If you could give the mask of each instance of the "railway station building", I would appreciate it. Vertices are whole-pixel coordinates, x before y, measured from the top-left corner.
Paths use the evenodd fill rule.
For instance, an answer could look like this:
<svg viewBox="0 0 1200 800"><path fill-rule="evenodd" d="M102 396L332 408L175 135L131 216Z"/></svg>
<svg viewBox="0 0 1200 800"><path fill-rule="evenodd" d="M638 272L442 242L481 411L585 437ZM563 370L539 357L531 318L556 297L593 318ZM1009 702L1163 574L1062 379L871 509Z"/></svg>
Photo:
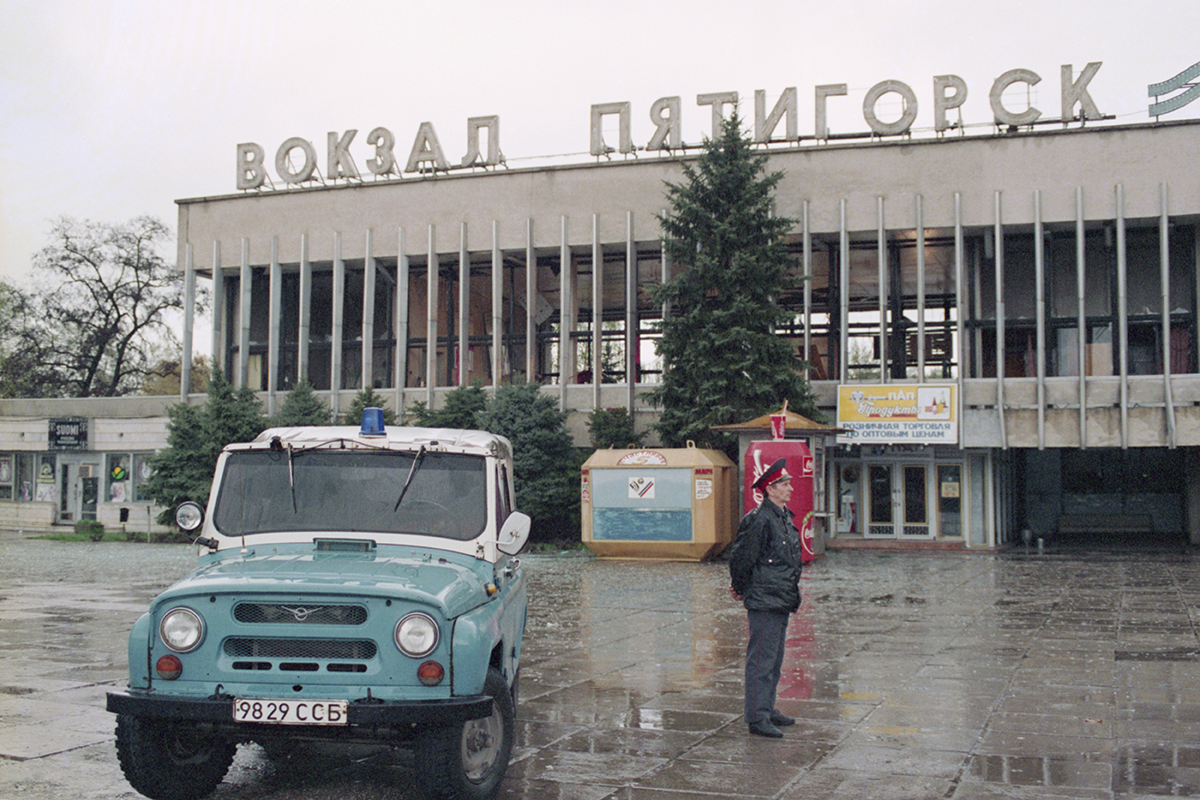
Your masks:
<svg viewBox="0 0 1200 800"><path fill-rule="evenodd" d="M916 100L908 86L887 80L871 92L901 97L901 119L882 123L865 99L863 133L832 133L823 123L822 98L838 97L839 86L817 87L816 130L799 136L794 88L768 103L761 91L742 111L772 170L784 173L775 195L777 212L794 221L788 241L796 262L780 301L793 315L780 331L804 362L821 408L846 433L818 444L820 533L831 546L899 542L986 549L1072 531L1114 531L1200 544L1200 158L1200 120L1116 121L1100 113L1081 74L1064 67L1062 109L1010 111L1002 89L1031 79L1027 70L1006 72L992 88L994 120L976 127L950 121L959 87L950 75L935 78L935 126L915 132ZM531 380L559 401L581 446L592 409L627 407L643 429L656 417L641 395L663 375L654 344L665 309L651 301L646 288L675 274L659 235L665 183L682 180L681 165L698 153L678 140L681 99L667 96L653 106L654 136L634 144L628 102L592 106L590 155L568 164L504 164L497 117L470 118L473 145L461 162L447 160L431 124L420 126L406 165L390 130L377 128L361 143L354 131L330 132L322 150L299 136L273 148L239 143L233 193L178 200L178 259L191 299L201 287L212 293L212 330L187 313L184 364L202 338L233 383L258 390L268 414L304 379L336 410L345 410L356 391L370 385L398 411L420 400L436 408L455 386ZM0 401L0 525L86 517L80 476L96 476L91 512L106 521L135 501L143 457L165 443L165 409L143 398L102 401ZM52 427L74 419L88 428L83 448L55 449ZM736 94L697 96L698 113L727 114Z"/></svg>

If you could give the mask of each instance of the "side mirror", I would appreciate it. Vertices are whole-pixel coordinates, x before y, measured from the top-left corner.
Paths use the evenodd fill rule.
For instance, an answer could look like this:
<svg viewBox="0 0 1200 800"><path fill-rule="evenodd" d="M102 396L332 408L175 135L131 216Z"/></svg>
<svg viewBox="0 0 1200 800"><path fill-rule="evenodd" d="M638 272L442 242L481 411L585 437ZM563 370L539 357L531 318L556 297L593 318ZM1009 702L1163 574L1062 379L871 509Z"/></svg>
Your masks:
<svg viewBox="0 0 1200 800"><path fill-rule="evenodd" d="M516 555L523 547L528 540L531 524L530 516L520 512L512 512L502 526L497 539L497 548L500 552L510 555Z"/></svg>
<svg viewBox="0 0 1200 800"><path fill-rule="evenodd" d="M183 531L187 533L191 533L199 529L203 523L204 515L204 509L197 503L193 501L186 501L177 507L175 514L175 521L178 527Z"/></svg>

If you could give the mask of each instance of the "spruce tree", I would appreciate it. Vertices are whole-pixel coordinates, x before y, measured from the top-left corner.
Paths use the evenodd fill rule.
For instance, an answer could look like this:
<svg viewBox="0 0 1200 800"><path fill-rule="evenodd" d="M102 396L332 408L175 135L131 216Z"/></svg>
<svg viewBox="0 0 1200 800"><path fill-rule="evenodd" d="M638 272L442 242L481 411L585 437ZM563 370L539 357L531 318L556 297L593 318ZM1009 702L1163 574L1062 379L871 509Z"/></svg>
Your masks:
<svg viewBox="0 0 1200 800"><path fill-rule="evenodd" d="M306 382L301 382L288 392L279 411L270 421L270 427L315 426L324 426L331 424L332 412L328 405L316 396L311 385Z"/></svg>
<svg viewBox="0 0 1200 800"><path fill-rule="evenodd" d="M783 173L765 173L768 156L755 153L735 111L723 125L719 139L707 139L695 164L683 164L684 181L667 184L668 211L659 216L669 258L678 274L652 291L655 301L668 303L671 311L661 324L662 336L656 345L663 364L663 380L646 397L663 411L654 428L666 447L682 447L690 439L700 446L721 449L736 458L736 438L710 430L711 426L742 422L780 407L786 398L792 411L811 416L820 414L792 345L773 331L793 315L778 304L787 271L794 261L783 239L794 222L773 214L773 193Z"/></svg>
<svg viewBox="0 0 1200 800"><path fill-rule="evenodd" d="M151 461L153 472L144 489L156 504L165 508L158 518L160 525L173 522L174 508L187 499L206 505L218 456L227 443L250 441L265 429L266 421L261 412L259 402L254 392L244 386L235 391L218 368L213 371L208 387L207 398L204 407L194 407L181 402L168 408L168 432L167 447L156 454Z"/></svg>
<svg viewBox="0 0 1200 800"><path fill-rule="evenodd" d="M339 419L341 425L361 425L363 409L368 408L380 408L383 412L384 424L389 426L398 424L395 412L388 408L383 397L377 394L373 387L368 386L357 393L352 401L349 409Z"/></svg>
<svg viewBox="0 0 1200 800"><path fill-rule="evenodd" d="M594 409L589 415L588 430L592 446L597 449L606 449L610 448L623 449L640 447L646 434L636 432L634 418L626 407L619 407L610 409Z"/></svg>
<svg viewBox="0 0 1200 800"><path fill-rule="evenodd" d="M423 401L416 401L409 409L413 420L412 424L423 427L440 428L475 429L479 427L477 415L486 409L488 402L488 396L481 383L475 382L468 386L460 386L447 393L442 409L431 410Z"/></svg>
<svg viewBox="0 0 1200 800"><path fill-rule="evenodd" d="M480 429L507 437L513 447L513 471L517 508L532 518L531 536L535 541L578 540L580 523L579 458L566 425L566 414L559 409L555 399L541 393L539 384L526 382L499 386L487 408L477 416Z"/></svg>

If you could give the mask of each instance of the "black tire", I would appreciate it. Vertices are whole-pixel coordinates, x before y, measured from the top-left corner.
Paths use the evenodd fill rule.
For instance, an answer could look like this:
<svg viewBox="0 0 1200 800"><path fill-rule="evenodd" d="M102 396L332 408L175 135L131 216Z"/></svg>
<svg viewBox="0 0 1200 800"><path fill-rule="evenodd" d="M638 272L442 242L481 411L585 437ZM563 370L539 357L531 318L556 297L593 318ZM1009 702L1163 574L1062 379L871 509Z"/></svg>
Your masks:
<svg viewBox="0 0 1200 800"><path fill-rule="evenodd" d="M425 796L431 800L488 800L495 795L505 774L512 749L515 714L512 695L502 675L495 668L489 668L482 693L492 697L492 714L482 719L469 721L461 726L451 726L431 729L419 738L415 747L416 770L418 781Z"/></svg>
<svg viewBox="0 0 1200 800"><path fill-rule="evenodd" d="M223 779L235 757L236 745L222 738L200 734L178 724L121 714L117 717L116 744L119 763L127 780L136 791L154 800L197 800L213 792Z"/></svg>

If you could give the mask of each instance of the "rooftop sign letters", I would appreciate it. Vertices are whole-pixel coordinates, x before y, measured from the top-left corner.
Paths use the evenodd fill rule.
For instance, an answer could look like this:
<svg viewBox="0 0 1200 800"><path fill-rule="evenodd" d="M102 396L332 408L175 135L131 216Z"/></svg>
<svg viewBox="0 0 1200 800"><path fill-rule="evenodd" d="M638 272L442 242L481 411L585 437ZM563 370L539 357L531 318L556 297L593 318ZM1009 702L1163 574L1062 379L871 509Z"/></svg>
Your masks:
<svg viewBox="0 0 1200 800"><path fill-rule="evenodd" d="M814 131L803 137L799 131L799 93L797 87L786 87L768 111L766 90L755 90L753 142L761 144L909 134L919 112L918 92L900 80L883 80L871 87L862 100L862 113L868 133L831 134L827 121L827 108L832 99L850 94L846 83L816 85L813 90ZM467 152L455 165L447 158L431 121L420 123L402 170L395 151L397 140L391 129L376 126L365 138L365 144L373 149L365 162L367 171L377 178L399 178L404 173L422 174L478 167L498 167L506 162L500 147L500 116L494 115L467 118ZM287 139L277 149L271 162L263 146L253 141L237 144L237 188L245 191L274 187L267 164L271 163L280 181L292 187L314 181L359 181L363 178L351 151L358 129L327 132L324 177L318 173L318 151L311 141L298 136ZM687 147L682 138L683 104L681 96L666 96L652 102L648 114L654 130L644 147L635 146L632 134L632 104L627 101L591 105L589 154L601 157L613 152L629 154L639 151L669 153ZM988 96L996 127L1030 126L1038 122L1066 122L1104 119L1088 88L1103 62L1089 62L1077 76L1071 64L1061 66L1060 118L1042 119L1042 111L1029 104L1021 111L1006 106L1004 92L1014 85L1036 86L1043 80L1035 71L1021 68L1009 70L993 80ZM934 76L931 97L936 134L963 127L961 119L951 122L949 113L962 107L968 96L967 82L956 74ZM718 136L727 108L739 104L737 91L697 94L695 104L711 115L712 137ZM897 120L884 121L876 111L882 99L890 94L899 98L902 110ZM603 123L615 116L617 125L615 146L604 139ZM782 122L783 135L776 134Z"/></svg>

